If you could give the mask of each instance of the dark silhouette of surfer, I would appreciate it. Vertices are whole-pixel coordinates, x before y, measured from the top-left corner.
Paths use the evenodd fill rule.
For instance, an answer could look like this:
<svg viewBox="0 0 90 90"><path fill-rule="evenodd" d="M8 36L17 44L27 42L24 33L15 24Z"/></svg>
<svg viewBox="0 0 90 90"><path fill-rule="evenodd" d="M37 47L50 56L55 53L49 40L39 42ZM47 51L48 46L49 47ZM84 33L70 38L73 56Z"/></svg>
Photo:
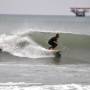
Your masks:
<svg viewBox="0 0 90 90"><path fill-rule="evenodd" d="M0 47L0 52L2 52L2 49Z"/></svg>
<svg viewBox="0 0 90 90"><path fill-rule="evenodd" d="M50 38L48 42L49 46L50 45L49 49L55 49L55 47L59 44L57 43L59 36L58 32L55 36Z"/></svg>

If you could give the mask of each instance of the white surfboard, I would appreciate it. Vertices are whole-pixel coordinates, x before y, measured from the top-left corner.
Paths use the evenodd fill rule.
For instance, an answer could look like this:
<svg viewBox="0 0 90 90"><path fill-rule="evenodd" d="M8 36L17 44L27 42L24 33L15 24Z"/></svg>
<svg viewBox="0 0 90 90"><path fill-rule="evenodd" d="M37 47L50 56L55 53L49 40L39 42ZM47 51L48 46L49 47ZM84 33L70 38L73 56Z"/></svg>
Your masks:
<svg viewBox="0 0 90 90"><path fill-rule="evenodd" d="M52 50L52 49L48 51L50 51L54 53L59 52L61 51L59 50L54 50L56 49Z"/></svg>

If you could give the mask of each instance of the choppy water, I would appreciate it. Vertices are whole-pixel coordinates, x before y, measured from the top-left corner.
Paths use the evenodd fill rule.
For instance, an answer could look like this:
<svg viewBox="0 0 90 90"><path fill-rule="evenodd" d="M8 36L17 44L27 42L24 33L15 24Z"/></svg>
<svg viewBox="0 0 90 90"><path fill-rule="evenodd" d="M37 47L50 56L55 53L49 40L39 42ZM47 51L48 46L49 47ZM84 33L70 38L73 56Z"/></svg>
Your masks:
<svg viewBox="0 0 90 90"><path fill-rule="evenodd" d="M51 90L71 90L69 89L76 90L89 90L90 88L90 59L90 17L80 18L81 17L63 16L29 16L19 15L21 16L15 15L0 15L0 47L3 51L4 52L0 52L0 90ZM51 52L47 49L49 46L47 42L50 37L54 36L56 32L60 33L59 44L57 48L57 49L61 50L61 57L57 57Z"/></svg>

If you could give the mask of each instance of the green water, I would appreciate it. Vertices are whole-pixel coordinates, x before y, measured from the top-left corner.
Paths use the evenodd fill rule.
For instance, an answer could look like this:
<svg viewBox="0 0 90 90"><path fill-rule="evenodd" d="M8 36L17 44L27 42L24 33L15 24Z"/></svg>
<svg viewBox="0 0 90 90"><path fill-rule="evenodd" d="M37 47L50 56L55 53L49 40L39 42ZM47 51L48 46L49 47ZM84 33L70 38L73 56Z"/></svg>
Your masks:
<svg viewBox="0 0 90 90"><path fill-rule="evenodd" d="M65 47L70 48L77 48L90 49L90 36L84 35L74 34L66 33L68 34L64 33L60 33L60 37L58 41L59 48L58 46L59 49L61 45L61 48ZM48 47L48 43L47 43L50 38L56 34L54 33L34 33L33 32L32 37L38 44L40 44L46 48Z"/></svg>
<svg viewBox="0 0 90 90"><path fill-rule="evenodd" d="M90 63L89 59L90 61L90 36L76 34L72 34L68 33L69 34L65 33L60 33L60 37L58 41L58 47L55 49L58 49L62 51L62 55L61 62L64 63L68 64L69 63L78 63L76 64L83 63ZM55 35L55 33L32 33L31 37L33 37L31 38L37 42L37 43L46 48L47 48L49 47L48 42L49 38Z"/></svg>

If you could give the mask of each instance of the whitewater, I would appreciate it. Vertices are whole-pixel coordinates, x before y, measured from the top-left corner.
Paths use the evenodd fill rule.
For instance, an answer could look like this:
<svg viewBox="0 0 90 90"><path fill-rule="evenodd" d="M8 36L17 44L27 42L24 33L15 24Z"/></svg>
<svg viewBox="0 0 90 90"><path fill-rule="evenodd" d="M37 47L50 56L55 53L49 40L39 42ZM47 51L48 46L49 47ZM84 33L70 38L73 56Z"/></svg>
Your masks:
<svg viewBox="0 0 90 90"><path fill-rule="evenodd" d="M89 90L90 88L90 86L88 85L80 85L72 84L69 84L65 85L47 85L37 86L33 86L29 87L31 86L27 87L13 86L8 86L2 87L4 86L0 87L1 90L53 90L51 89L56 90L71 90L69 89L78 90Z"/></svg>
<svg viewBox="0 0 90 90"><path fill-rule="evenodd" d="M25 32L24 34L24 32L20 34L18 34L12 35L14 34L10 35L2 34L0 37L0 48L4 51L6 51L14 55L22 57L34 58L47 57L52 57L53 56L53 52L52 54L48 49L45 49L45 48L41 46L33 40L32 39L29 34L30 34L30 30L29 32Z"/></svg>

